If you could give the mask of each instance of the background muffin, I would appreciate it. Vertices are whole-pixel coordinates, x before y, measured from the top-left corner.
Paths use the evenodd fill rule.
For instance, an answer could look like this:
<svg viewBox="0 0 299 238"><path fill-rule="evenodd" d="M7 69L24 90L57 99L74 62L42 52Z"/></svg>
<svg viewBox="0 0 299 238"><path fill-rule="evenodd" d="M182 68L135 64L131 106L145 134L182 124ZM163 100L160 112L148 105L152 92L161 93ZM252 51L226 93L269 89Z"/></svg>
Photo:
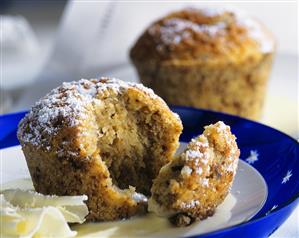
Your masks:
<svg viewBox="0 0 299 238"><path fill-rule="evenodd" d="M184 105L202 108L206 108L236 114L257 120L261 115L263 103L274 51L274 40L270 33L257 21L247 16L231 10L221 9L197 9L189 8L168 15L154 23L143 33L131 50L130 56L136 68L142 83L149 87L153 88L155 92L165 99L167 103L175 105Z"/></svg>

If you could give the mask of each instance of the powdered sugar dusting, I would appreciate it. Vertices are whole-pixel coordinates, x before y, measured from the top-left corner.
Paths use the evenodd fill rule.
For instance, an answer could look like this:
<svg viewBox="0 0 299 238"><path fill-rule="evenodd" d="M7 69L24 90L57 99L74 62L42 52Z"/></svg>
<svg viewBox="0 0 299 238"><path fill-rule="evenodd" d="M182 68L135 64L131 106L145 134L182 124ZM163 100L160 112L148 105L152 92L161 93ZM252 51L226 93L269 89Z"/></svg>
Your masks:
<svg viewBox="0 0 299 238"><path fill-rule="evenodd" d="M186 202L182 202L180 206L184 209L191 209L199 205L201 203L197 200L193 200Z"/></svg>
<svg viewBox="0 0 299 238"><path fill-rule="evenodd" d="M226 168L226 170L233 173L234 175L236 172L238 164L238 160L236 158L233 162L228 164Z"/></svg>
<svg viewBox="0 0 299 238"><path fill-rule="evenodd" d="M195 174L201 175L203 173L203 169L201 167L197 167L195 171L197 173Z"/></svg>
<svg viewBox="0 0 299 238"><path fill-rule="evenodd" d="M185 159L187 162L191 162L192 163L197 167L201 165L205 165L209 162L208 143L207 141L202 142L195 139L192 139L187 149L182 155Z"/></svg>
<svg viewBox="0 0 299 238"><path fill-rule="evenodd" d="M193 159L198 158L204 156L202 155L204 154L199 151L191 150L187 150L186 153L186 157L190 159Z"/></svg>
<svg viewBox="0 0 299 238"><path fill-rule="evenodd" d="M275 42L272 35L267 30L259 21L246 15L246 13L239 11L237 12L236 13L236 20L238 24L246 28L249 36L259 44L261 52L266 53L272 52L273 51L275 46Z"/></svg>
<svg viewBox="0 0 299 238"><path fill-rule="evenodd" d="M182 175L187 177L191 175L192 171L192 169L188 166L185 165L182 169L181 172Z"/></svg>
<svg viewBox="0 0 299 238"><path fill-rule="evenodd" d="M206 178L202 178L201 181L202 185L206 187L210 186L209 185L209 180Z"/></svg>
<svg viewBox="0 0 299 238"><path fill-rule="evenodd" d="M135 88L144 92L151 98L161 100L151 89L147 88L140 84L133 83L129 83L113 78L102 78L98 79L93 79L89 80L85 79L78 81L63 83L61 86L54 89L48 94L42 98L33 106L31 110L21 121L19 125L18 136L21 143L29 143L36 146L44 146L45 149L50 150L50 143L49 139L53 137L57 133L59 129L69 127L74 127L79 125L83 119L87 118L88 114L88 105L100 103L96 96L107 91L112 91L118 94L122 93L130 88Z"/></svg>
<svg viewBox="0 0 299 238"><path fill-rule="evenodd" d="M220 175L229 172L235 174L237 169L239 152L237 146L235 142L235 136L231 134L230 127L225 124L221 121L216 123L205 127L204 134L196 138L192 139L184 153L180 156L185 163L182 172L186 166L189 166L191 171L193 172L192 175L196 176L201 176L199 183L204 187L209 187L209 176L213 173L217 174L217 176L222 176ZM215 163L218 164L216 173L214 168Z"/></svg>
<svg viewBox="0 0 299 238"><path fill-rule="evenodd" d="M161 42L165 45L176 45L183 41L187 40L192 39L194 33L197 34L204 34L210 37L214 37L225 28L225 24L222 22L213 25L203 24L197 24L188 20L178 18L166 19L161 26L154 25L148 29L149 35L160 35ZM163 45L158 45L156 50L164 50Z"/></svg>
<svg viewBox="0 0 299 238"><path fill-rule="evenodd" d="M213 125L207 126L205 128L205 133L207 137L212 137L218 138L219 142L218 142L225 151L226 152L221 152L221 157L224 162L221 167L222 167L223 171L230 172L234 174L236 173L238 162L239 151L235 141L236 140L235 136L231 134L230 130L230 126L225 125L221 120Z"/></svg>
<svg viewBox="0 0 299 238"><path fill-rule="evenodd" d="M158 39L156 48L158 52L164 52L166 48L179 45L179 44L187 42L187 46L192 42L192 44L203 43L197 40L202 39L205 41L209 41L209 39L215 39L219 36L223 36L231 34L230 29L232 24L245 29L247 36L257 42L260 47L260 50L265 53L274 51L274 39L260 23L239 9L224 7L205 7L200 9L190 8L183 10L189 12L190 18L174 14L172 17L167 17L149 27L148 34ZM197 16L197 15L202 17L197 18L206 20L197 20L196 16L192 18L192 15Z"/></svg>
<svg viewBox="0 0 299 238"><path fill-rule="evenodd" d="M225 122L219 121L214 125L216 126L218 131L220 132L221 131L225 131L231 128L223 123Z"/></svg>

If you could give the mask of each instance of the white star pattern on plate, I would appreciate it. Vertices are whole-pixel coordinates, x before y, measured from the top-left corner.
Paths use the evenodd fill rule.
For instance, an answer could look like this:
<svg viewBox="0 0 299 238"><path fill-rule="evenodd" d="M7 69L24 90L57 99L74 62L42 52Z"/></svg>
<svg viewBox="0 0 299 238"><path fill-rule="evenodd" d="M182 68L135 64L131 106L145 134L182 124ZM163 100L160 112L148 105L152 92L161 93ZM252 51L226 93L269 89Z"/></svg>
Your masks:
<svg viewBox="0 0 299 238"><path fill-rule="evenodd" d="M247 163L252 164L257 161L258 161L258 157L259 155L257 151L256 150L252 150L251 149L250 154L246 159Z"/></svg>
<svg viewBox="0 0 299 238"><path fill-rule="evenodd" d="M283 178L281 183L284 184L289 181L291 176L292 176L292 170L288 170L287 173Z"/></svg>
<svg viewBox="0 0 299 238"><path fill-rule="evenodd" d="M278 207L278 205L274 205L265 215L268 215L269 214Z"/></svg>

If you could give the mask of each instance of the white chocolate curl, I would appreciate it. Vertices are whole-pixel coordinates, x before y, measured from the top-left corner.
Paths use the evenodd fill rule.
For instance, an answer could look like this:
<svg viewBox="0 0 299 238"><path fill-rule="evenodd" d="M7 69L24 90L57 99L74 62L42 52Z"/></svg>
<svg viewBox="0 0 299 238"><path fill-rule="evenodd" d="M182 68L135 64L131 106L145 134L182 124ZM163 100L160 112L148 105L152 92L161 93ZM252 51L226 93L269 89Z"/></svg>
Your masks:
<svg viewBox="0 0 299 238"><path fill-rule="evenodd" d="M3 228L0 234L1 237L58 237L74 237L77 233L71 230L67 223L82 223L85 221L85 217L88 213L88 209L84 201L88 200L86 195L78 196L65 196L43 195L33 191L26 191L18 189L7 190L1 191L0 198L0 216Z"/></svg>

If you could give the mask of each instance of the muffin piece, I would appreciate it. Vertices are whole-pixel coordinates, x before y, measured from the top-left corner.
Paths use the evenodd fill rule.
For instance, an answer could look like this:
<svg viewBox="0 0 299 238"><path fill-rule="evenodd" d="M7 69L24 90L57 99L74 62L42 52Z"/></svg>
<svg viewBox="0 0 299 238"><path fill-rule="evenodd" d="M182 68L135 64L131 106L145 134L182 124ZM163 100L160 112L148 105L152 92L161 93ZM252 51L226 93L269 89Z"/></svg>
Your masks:
<svg viewBox="0 0 299 238"><path fill-rule="evenodd" d="M226 112L254 119L260 118L274 51L274 41L272 35L258 21L238 12L227 9L200 9L188 8L170 14L150 25L140 37L130 51L130 57L137 70L140 79L143 84L151 88L169 104L190 106Z"/></svg>
<svg viewBox="0 0 299 238"><path fill-rule="evenodd" d="M205 219L213 214L217 206L223 202L229 191L233 181L236 171L240 152L237 146L235 136L231 134L230 127L221 122L215 124L206 126L203 134L192 140L188 145L186 150L180 155L166 165L162 167L158 176L154 181L151 191L152 195L149 201L149 205L148 209L160 216L165 216L169 217L171 222L177 226L183 226L190 225L193 221Z"/></svg>
<svg viewBox="0 0 299 238"><path fill-rule="evenodd" d="M179 117L170 110L164 101L153 93L153 91L138 84L127 83L114 79L102 78L90 80L83 79L78 82L65 83L38 101L20 123L18 135L36 191L45 194L68 195L78 195L85 194L89 197L87 203L90 213L86 219L104 221L126 218L143 211L147 200L144 195L150 194L152 179L156 177L161 167L171 160L178 146L178 139L183 127Z"/></svg>

